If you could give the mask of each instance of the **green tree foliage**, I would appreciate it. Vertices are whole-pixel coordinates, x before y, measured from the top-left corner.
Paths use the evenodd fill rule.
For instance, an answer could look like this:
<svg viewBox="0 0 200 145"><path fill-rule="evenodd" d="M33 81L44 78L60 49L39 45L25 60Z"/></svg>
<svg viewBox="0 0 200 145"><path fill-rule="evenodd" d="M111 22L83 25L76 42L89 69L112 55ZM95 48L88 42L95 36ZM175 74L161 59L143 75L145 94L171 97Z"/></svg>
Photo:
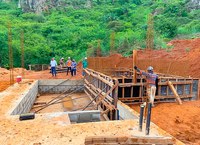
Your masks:
<svg viewBox="0 0 200 145"><path fill-rule="evenodd" d="M187 8L187 1L179 0L168 1L132 0L61 0L65 5L50 9L40 14L36 14L32 12L23 13L17 6L17 1L13 1L9 3L0 2L0 66L8 66L8 34L7 25L9 21L12 25L12 44L14 55L14 66L16 67L20 66L20 34L21 30L24 30L25 63L26 67L29 64L48 64L51 58L54 57L58 60L62 57L66 58L69 57L75 58L79 62L85 55L94 56L98 45L98 40L101 40L101 52L103 56L109 54L110 48L110 36L112 32L115 32L115 38L114 47L115 51L123 54L124 55L130 55L133 49L146 48L147 17L151 12L154 17L154 43L154 49L166 48L166 40L170 40L179 35L188 35L198 33L200 32L200 25L199 21L200 17L200 10L191 10Z"/></svg>

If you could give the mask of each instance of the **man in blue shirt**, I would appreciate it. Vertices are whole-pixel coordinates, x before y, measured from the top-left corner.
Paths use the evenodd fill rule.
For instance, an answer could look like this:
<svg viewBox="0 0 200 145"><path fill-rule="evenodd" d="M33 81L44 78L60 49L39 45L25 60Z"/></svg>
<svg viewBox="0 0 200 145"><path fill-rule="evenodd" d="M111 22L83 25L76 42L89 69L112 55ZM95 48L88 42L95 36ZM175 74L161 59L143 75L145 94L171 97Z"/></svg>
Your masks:
<svg viewBox="0 0 200 145"><path fill-rule="evenodd" d="M156 79L158 79L158 75L153 73L153 67L151 66L150 65L147 69L148 72L147 73L143 71L142 71L138 68L136 67L138 66L134 66L134 69L142 75L146 76L147 86L147 93L150 101L153 107L154 105L154 100L156 92Z"/></svg>
<svg viewBox="0 0 200 145"><path fill-rule="evenodd" d="M56 69L57 63L55 59L53 58L52 58L50 63L52 76L55 76L56 78Z"/></svg>
<svg viewBox="0 0 200 145"><path fill-rule="evenodd" d="M75 60L73 58L71 66L71 74L72 76L76 75L76 68L77 64Z"/></svg>

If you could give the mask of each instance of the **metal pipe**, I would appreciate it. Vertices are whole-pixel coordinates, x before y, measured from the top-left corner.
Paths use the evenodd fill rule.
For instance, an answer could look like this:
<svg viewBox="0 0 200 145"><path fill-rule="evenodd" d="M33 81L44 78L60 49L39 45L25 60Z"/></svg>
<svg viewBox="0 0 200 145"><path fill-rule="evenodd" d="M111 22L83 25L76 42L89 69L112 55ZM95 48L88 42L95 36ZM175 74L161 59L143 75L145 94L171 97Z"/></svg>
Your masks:
<svg viewBox="0 0 200 145"><path fill-rule="evenodd" d="M143 119L144 109L145 105L143 104L141 104L140 107L140 111L139 124L139 131L142 131Z"/></svg>
<svg viewBox="0 0 200 145"><path fill-rule="evenodd" d="M146 126L146 130L145 134L148 135L149 135L150 129L151 116L151 112L152 104L150 103L148 103L148 108L147 117Z"/></svg>

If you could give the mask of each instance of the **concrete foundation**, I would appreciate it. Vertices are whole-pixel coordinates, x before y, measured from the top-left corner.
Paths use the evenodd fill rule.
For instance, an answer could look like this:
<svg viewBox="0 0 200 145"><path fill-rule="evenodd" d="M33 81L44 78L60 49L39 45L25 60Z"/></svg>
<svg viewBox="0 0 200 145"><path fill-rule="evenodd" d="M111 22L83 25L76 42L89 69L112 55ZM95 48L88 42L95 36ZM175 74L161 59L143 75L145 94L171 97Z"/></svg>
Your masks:
<svg viewBox="0 0 200 145"><path fill-rule="evenodd" d="M100 115L101 117L100 112L100 110L94 110L90 111L82 111L68 112L68 113L70 120L71 123L77 123L92 122L96 122L100 121Z"/></svg>
<svg viewBox="0 0 200 145"><path fill-rule="evenodd" d="M39 80L38 89L39 87L39 93L63 93L65 91L70 92L74 90L78 90L75 92L83 92L84 88L83 86L84 84L83 80L69 80L61 79L58 79L54 80ZM56 85L60 84L59 85L59 86Z"/></svg>
<svg viewBox="0 0 200 145"><path fill-rule="evenodd" d="M12 111L11 115L15 115L19 114L28 113L31 109L33 104L34 104L36 97L38 93L38 81L34 82L33 86L23 95L21 97L17 102L15 109Z"/></svg>
<svg viewBox="0 0 200 145"><path fill-rule="evenodd" d="M118 111L119 109L119 114L120 120L125 120L134 119L138 119L139 114L128 106L120 101L118 101L117 105Z"/></svg>

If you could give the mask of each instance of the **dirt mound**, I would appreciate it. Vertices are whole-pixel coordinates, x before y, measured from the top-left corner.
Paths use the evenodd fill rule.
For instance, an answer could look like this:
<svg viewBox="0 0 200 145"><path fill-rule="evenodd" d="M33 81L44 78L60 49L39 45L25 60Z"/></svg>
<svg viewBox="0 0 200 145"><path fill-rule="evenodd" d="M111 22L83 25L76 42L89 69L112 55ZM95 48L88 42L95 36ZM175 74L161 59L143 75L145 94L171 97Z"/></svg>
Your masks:
<svg viewBox="0 0 200 145"><path fill-rule="evenodd" d="M8 74L10 71L4 68L0 68L0 74L4 75L2 74Z"/></svg>
<svg viewBox="0 0 200 145"><path fill-rule="evenodd" d="M152 110L152 121L160 127L178 139L182 141L187 144L195 145L199 145L200 143L200 115L199 117L200 111L200 100L197 101L185 102L181 105L177 105L176 103L167 103L157 104ZM132 108L138 112L139 112L139 106L131 106Z"/></svg>

